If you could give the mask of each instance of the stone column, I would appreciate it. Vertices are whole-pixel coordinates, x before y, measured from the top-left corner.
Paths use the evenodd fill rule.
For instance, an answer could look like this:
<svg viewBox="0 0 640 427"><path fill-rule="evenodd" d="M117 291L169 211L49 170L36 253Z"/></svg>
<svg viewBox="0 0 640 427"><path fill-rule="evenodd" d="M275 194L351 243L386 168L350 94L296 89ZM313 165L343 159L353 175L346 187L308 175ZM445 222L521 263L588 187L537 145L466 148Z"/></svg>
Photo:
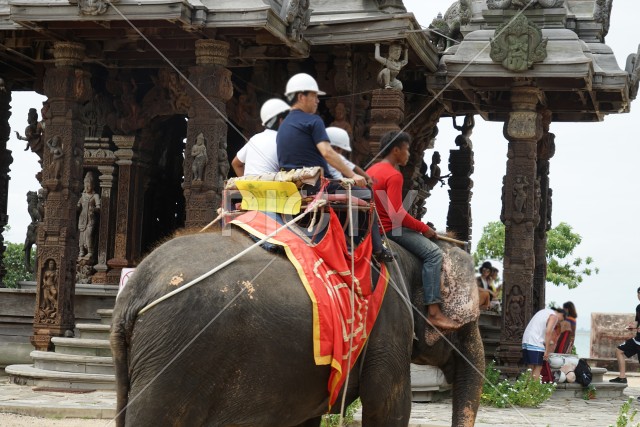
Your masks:
<svg viewBox="0 0 640 427"><path fill-rule="evenodd" d="M221 205L221 191L229 170L229 162L226 151L227 141L226 102L233 96L233 87L231 81L231 72L226 67L229 51L229 43L217 40L196 40L196 66L190 68L190 80L202 93L198 93L189 88L192 103L189 115L184 166L184 190L186 214L185 228L201 228L216 217L216 209ZM204 169L202 180L194 180L192 170L193 159L191 152L197 138L201 133L204 137L208 161ZM219 110L212 109L211 103Z"/></svg>
<svg viewBox="0 0 640 427"><path fill-rule="evenodd" d="M514 87L511 94L512 112L504 128L505 137L509 140L508 150L507 171L503 181L502 210L501 219L505 226L504 291L504 307L501 337L498 353L503 372L510 374L518 373L518 363L521 357L521 341L524 330L532 315L533 277L535 265L534 244L534 230L538 221L538 210L536 190L536 147L542 135L541 114L536 110L540 94L538 88L528 87Z"/></svg>
<svg viewBox="0 0 640 427"><path fill-rule="evenodd" d="M42 184L45 192L45 211L44 220L38 230L37 290L34 323L34 333L30 342L39 350L51 349L51 337L64 335L66 331L72 331L75 323L73 306L76 276L76 261L78 253L77 204L82 188L84 128L79 118L82 104L91 98L90 74L80 68L84 57L84 46L78 43L66 42L55 42L54 49L55 67L46 69L43 88L50 107L47 127Z"/></svg>
<svg viewBox="0 0 640 427"><path fill-rule="evenodd" d="M10 137L10 130L9 119L11 115L10 107L11 97L11 93L5 82L0 77L0 287L4 287L4 278L7 272L4 263L4 253L5 251L3 231L8 222L7 208L8 204L9 178L10 166L13 161L10 150L7 149L7 142Z"/></svg>
<svg viewBox="0 0 640 427"><path fill-rule="evenodd" d="M471 178L474 168L474 155L473 150L469 147L461 147L456 150L450 150L449 165L450 176L448 182L450 188L449 193L450 203L447 216L447 232L451 232L455 234L456 238L465 241L471 241L472 228L471 202L473 183Z"/></svg>
<svg viewBox="0 0 640 427"><path fill-rule="evenodd" d="M400 131L400 124L404 119L404 111L405 105L403 92L399 90L389 89L378 89L373 91L371 105L371 112L370 143L370 152L373 156L377 155L380 149L380 140L383 135L389 131ZM380 158L375 160L381 160Z"/></svg>
<svg viewBox="0 0 640 427"><path fill-rule="evenodd" d="M118 167L117 211L116 215L114 253L113 257L107 261L107 265L110 269L107 274L107 283L119 283L121 269L127 267L131 267L131 250L129 222L132 205L131 199L132 195L131 189L133 156L134 156L133 148L135 141L135 136L113 136L113 141L117 147L116 156L116 163Z"/></svg>
<svg viewBox="0 0 640 427"><path fill-rule="evenodd" d="M109 246L110 238L113 234L111 217L111 191L113 186L115 166L97 166L100 173L99 179L100 183L101 195L100 225L98 243L98 263L93 267L96 271L92 279L92 283L106 284L105 283L116 284L119 282L109 282L107 274L108 270L107 260L112 254Z"/></svg>
<svg viewBox="0 0 640 427"><path fill-rule="evenodd" d="M537 145L537 169L536 194L539 195L539 221L535 229L534 240L535 262L534 280L532 304L533 313L545 307L545 293L547 270L546 253L547 233L551 228L551 196L552 191L549 187L549 178L550 160L555 153L555 135L549 131L552 115L550 110L545 109L542 112L543 135Z"/></svg>

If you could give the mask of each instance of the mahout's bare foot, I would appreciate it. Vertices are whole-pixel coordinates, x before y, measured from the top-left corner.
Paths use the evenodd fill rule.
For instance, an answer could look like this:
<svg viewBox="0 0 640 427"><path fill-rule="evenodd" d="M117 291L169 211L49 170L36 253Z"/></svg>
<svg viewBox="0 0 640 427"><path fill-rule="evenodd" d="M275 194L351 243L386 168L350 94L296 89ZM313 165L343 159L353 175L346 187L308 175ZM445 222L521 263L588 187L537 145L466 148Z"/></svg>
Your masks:
<svg viewBox="0 0 640 427"><path fill-rule="evenodd" d="M461 326L459 325L449 318L440 313L436 315L429 315L428 320L432 326L436 327L442 330L453 330L457 329Z"/></svg>

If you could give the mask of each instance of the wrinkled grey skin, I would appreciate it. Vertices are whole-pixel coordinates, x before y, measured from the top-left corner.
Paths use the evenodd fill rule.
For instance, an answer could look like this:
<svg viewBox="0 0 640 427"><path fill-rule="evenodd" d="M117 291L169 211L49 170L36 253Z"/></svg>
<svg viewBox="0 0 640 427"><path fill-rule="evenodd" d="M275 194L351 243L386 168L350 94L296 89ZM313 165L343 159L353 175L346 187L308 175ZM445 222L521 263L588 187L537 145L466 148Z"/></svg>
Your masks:
<svg viewBox="0 0 640 427"><path fill-rule="evenodd" d="M147 304L213 268L250 245L252 240L235 230L231 236L222 237L219 233L200 234L178 237L159 247L143 261L117 300L114 310L111 343L116 370L118 426L317 426L328 405L327 383L330 371L328 366L316 366L313 359L311 303L291 263L283 255L275 255L258 248L213 276L157 305L141 316L136 315ZM408 426L411 407L410 361L440 365L454 388L453 426L473 426L478 406L482 382L481 377L442 340L430 348L425 345L422 331L417 333L421 342L414 342L411 318L398 293L389 287L376 324L365 349L351 372L347 392L347 405L360 395L363 411L363 426L376 427ZM484 365L482 344L475 320L449 336L483 373ZM407 280L420 292L420 267L413 256L394 246ZM416 315L416 326L425 327L420 315ZM392 269L393 281L400 283L396 271ZM332 410L341 408L339 399Z"/></svg>

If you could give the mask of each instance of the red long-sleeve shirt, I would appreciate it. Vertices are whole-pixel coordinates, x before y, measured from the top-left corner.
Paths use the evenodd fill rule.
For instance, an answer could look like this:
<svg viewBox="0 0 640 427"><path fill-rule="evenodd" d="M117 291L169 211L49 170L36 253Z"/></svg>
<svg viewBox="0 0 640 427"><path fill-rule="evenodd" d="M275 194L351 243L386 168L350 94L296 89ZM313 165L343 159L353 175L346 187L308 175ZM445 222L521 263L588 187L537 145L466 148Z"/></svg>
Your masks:
<svg viewBox="0 0 640 427"><path fill-rule="evenodd" d="M404 208L402 202L403 175L393 166L387 162L379 162L368 169L367 172L373 181L373 188L375 200L380 220L380 224L384 231L388 232L395 228L402 227L409 228L422 233L430 229L427 225L411 216Z"/></svg>

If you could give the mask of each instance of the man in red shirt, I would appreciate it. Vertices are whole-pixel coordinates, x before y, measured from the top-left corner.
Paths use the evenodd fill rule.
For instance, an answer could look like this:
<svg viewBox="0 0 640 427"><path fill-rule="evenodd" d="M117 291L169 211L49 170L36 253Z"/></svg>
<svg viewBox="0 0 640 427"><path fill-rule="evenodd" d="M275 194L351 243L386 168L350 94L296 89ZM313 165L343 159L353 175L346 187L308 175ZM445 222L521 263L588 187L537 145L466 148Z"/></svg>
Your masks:
<svg viewBox="0 0 640 427"><path fill-rule="evenodd" d="M402 201L403 177L398 168L408 162L410 154L409 149L411 138L408 133L391 131L381 137L380 146L384 148L381 154L384 159L367 170L373 181L374 196L380 219L380 224L389 238L412 253L422 261L422 281L429 322L434 326L443 329L454 329L458 326L443 314L439 305L441 301L440 284L442 261L442 253L438 246L429 239L437 238L435 231L422 222L414 218L403 208Z"/></svg>

